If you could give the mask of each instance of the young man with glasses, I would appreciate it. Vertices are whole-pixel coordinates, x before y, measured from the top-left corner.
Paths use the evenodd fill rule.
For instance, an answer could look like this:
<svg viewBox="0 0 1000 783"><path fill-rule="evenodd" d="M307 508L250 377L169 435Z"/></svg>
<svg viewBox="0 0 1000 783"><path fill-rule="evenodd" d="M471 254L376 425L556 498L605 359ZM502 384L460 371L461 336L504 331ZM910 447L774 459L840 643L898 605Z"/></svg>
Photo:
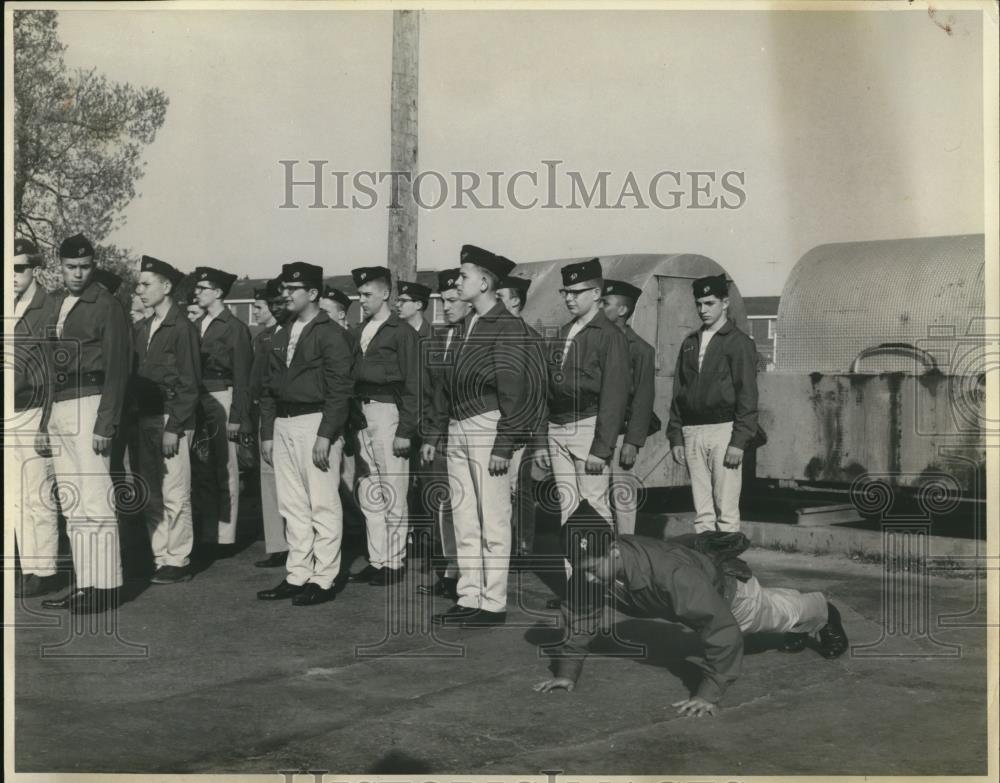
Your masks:
<svg viewBox="0 0 1000 783"><path fill-rule="evenodd" d="M610 526L614 526L609 496L610 476L608 466L624 423L628 399L629 357L627 340L622 331L609 321L600 308L603 286L603 273L599 260L594 259L565 266L561 270L563 286L560 290L572 320L562 327L548 355L548 395L547 450L539 449L536 460L541 468L551 470L559 491L561 525L565 524L585 499L595 514Z"/></svg>
<svg viewBox="0 0 1000 783"><path fill-rule="evenodd" d="M201 541L213 549L219 557L235 544L239 502L239 469L237 449L241 434L251 432L250 411L250 372L252 364L252 341L248 327L231 313L223 303L237 277L215 268L199 267L194 270L194 292L198 305L206 312L197 323L201 341L202 390L200 400L201 429L207 438L208 470L198 472L194 509L200 524Z"/></svg>

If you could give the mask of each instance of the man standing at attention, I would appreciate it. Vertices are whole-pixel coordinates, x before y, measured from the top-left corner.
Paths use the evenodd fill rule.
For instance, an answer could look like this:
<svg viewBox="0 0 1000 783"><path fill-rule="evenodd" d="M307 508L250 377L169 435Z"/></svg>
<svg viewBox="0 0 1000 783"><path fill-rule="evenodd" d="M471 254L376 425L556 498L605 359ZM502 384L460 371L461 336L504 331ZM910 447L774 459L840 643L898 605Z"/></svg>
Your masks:
<svg viewBox="0 0 1000 783"><path fill-rule="evenodd" d="M391 275L386 267L365 267L352 270L352 276L358 291L364 320L352 332L360 347L361 355L356 373L355 395L360 401L366 426L359 432L359 457L367 463L368 473L357 481L357 496L366 521L370 565L351 578L376 586L386 586L402 580L405 563L407 502L411 440L417 435L419 414L419 361L417 332L393 314L389 301L391 294Z"/></svg>
<svg viewBox="0 0 1000 783"><path fill-rule="evenodd" d="M350 308L351 302L350 298L343 292L330 286L326 286L320 299L320 308L338 325L345 329L349 329L348 318L348 312Z"/></svg>
<svg viewBox="0 0 1000 783"><path fill-rule="evenodd" d="M611 463L614 484L612 492L617 529L620 534L634 534L641 482L632 471L640 449L644 446L647 436L658 430L660 425L653 412L655 392L655 348L635 333L628 324L642 290L623 281L605 280L603 295L603 311L608 320L622 330L628 342L631 371L629 396L625 427L619 439L615 457Z"/></svg>
<svg viewBox="0 0 1000 783"><path fill-rule="evenodd" d="M340 571L343 513L339 492L340 460L352 389L353 351L346 332L333 323L318 303L323 286L323 268L302 262L284 264L281 277L292 319L275 335L261 401L263 459L274 466L280 514L285 518L289 549L286 578L273 589L257 592L260 600L292 599L293 606L320 605L334 598L334 582Z"/></svg>
<svg viewBox="0 0 1000 783"><path fill-rule="evenodd" d="M739 501L742 481L741 465L744 452L758 432L757 413L756 350L752 339L737 328L726 316L729 305L727 281L724 274L697 279L693 284L695 303L703 327L684 338L676 364L671 408L667 432L673 458L679 464L686 464L689 471L696 514L695 532L714 530L738 531L740 527Z"/></svg>
<svg viewBox="0 0 1000 783"><path fill-rule="evenodd" d="M122 576L118 527L114 506L110 459L111 444L120 420L129 377L130 325L120 301L94 281L95 265L93 246L87 238L79 234L63 241L59 250L65 292L54 301L52 327L55 331L53 392L48 431L52 438L56 482L67 485L65 495L76 501L63 508L73 555L75 587L62 598L43 602L43 607L66 609L76 613L102 612L117 605Z"/></svg>
<svg viewBox="0 0 1000 783"><path fill-rule="evenodd" d="M237 448L241 433L250 431L250 373L252 362L251 336L247 326L230 312L223 302L237 276L213 268L199 267L194 271L195 295L205 314L197 324L201 338L202 393L200 400L200 413L207 439L209 468L198 483L195 507L200 522L202 543L214 545L216 556L235 543L239 501L239 471Z"/></svg>
<svg viewBox="0 0 1000 783"><path fill-rule="evenodd" d="M8 450L12 460L10 474L16 477L8 490L13 512L13 522L22 578L17 587L17 595L25 597L44 595L57 589L58 524L55 505L44 500L51 497L54 483L54 472L46 431L51 405L51 354L45 327L54 320L53 300L35 278L35 268L42 266L42 258L35 244L28 239L16 238L13 251L14 333L14 419L5 427Z"/></svg>
<svg viewBox="0 0 1000 783"><path fill-rule="evenodd" d="M141 260L138 290L144 306L152 308L152 316L138 323L135 350L136 362L130 392L137 409L136 459L133 468L147 485L150 494L143 509L156 569L151 580L153 584L173 584L191 579L189 559L193 543L191 495L190 443L195 429L200 380L198 332L173 302L173 290L185 276L169 264L145 255Z"/></svg>
<svg viewBox="0 0 1000 783"><path fill-rule="evenodd" d="M561 524L565 524L584 499L595 513L610 526L614 525L609 497L610 477L608 466L624 423L628 399L629 357L627 340L623 332L608 320L599 306L603 291L603 273L599 260L595 258L562 267L563 296L572 320L560 329L559 336L548 357L548 404L547 451L540 449L537 458L540 467L551 470L560 490Z"/></svg>

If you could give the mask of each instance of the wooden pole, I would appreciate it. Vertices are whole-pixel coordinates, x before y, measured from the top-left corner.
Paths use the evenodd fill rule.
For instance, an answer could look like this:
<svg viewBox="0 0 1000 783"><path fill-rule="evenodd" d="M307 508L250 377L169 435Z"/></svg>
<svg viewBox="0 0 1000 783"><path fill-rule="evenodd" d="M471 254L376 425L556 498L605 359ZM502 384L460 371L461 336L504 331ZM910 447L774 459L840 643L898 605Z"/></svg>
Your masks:
<svg viewBox="0 0 1000 783"><path fill-rule="evenodd" d="M418 215L417 205L412 196L411 182L417 173L418 122L419 10L393 11L393 34L391 100L391 170L409 176L394 176L389 215L387 265L395 280L402 279L412 281L416 280Z"/></svg>

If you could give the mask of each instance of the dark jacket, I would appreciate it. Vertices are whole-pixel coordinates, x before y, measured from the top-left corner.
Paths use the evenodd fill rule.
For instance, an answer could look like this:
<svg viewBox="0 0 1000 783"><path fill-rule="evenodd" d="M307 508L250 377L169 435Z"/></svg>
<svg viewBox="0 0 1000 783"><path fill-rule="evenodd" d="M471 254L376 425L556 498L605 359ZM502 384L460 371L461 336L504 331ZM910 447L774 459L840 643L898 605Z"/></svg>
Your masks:
<svg viewBox="0 0 1000 783"><path fill-rule="evenodd" d="M349 411L349 403L354 389L353 372L354 353L348 336L342 328L334 323L325 312L321 311L303 329L296 344L290 365L286 365L287 350L293 321L290 321L274 334L261 397L261 440L272 440L275 418L284 404L321 406L322 417L317 432L317 437L326 437L332 441L343 434Z"/></svg>
<svg viewBox="0 0 1000 783"><path fill-rule="evenodd" d="M222 391L232 387L232 401L229 416L229 423L239 423L243 432L253 431L250 421L250 406L251 402L250 375L252 363L252 343L249 328L225 307L211 322L201 338L200 354L203 392ZM205 314L195 324L197 332L200 336Z"/></svg>
<svg viewBox="0 0 1000 783"><path fill-rule="evenodd" d="M655 348L636 334L631 327L626 327L625 334L628 342L631 371L631 382L624 434L624 441L638 448L643 446L648 435L653 417L653 406L655 395Z"/></svg>
<svg viewBox="0 0 1000 783"><path fill-rule="evenodd" d="M743 636L730 608L736 581L728 578L713 559L689 546L684 539L666 540L622 534L615 539L621 559L622 578L608 588L608 595L585 606L565 604L563 608L564 627L568 629L568 638L559 648L556 660L556 675L577 681L591 641L597 633L606 599L611 599L615 608L630 616L659 618L682 623L696 632L703 646L705 658L697 663L704 675L695 695L713 702L717 702L726 689L739 675L743 652ZM569 594L580 595L582 591L572 590Z"/></svg>
<svg viewBox="0 0 1000 783"><path fill-rule="evenodd" d="M526 324L507 310L499 300L488 312L478 317L473 325L471 314L464 319L463 337L456 347L453 370L449 374L446 388L447 408L450 419L459 421L491 411L501 412L491 455L510 459L515 449L525 444L531 436L537 420L537 400L542 396L542 377L530 370L534 354Z"/></svg>
<svg viewBox="0 0 1000 783"><path fill-rule="evenodd" d="M419 401L420 372L419 367L419 339L416 331L393 313L379 326L366 352L360 353L356 374L355 394L358 398L396 404L400 415L395 437L410 439L417 436L419 429L420 406ZM360 352L361 336L367 320L351 329Z"/></svg>
<svg viewBox="0 0 1000 783"><path fill-rule="evenodd" d="M101 395L94 431L95 436L113 437L120 422L129 379L131 342L131 328L121 303L102 286L92 282L83 291L64 321L63 334L53 342L54 402L94 395ZM54 336L60 310L66 296L65 292L54 297L50 328Z"/></svg>
<svg viewBox="0 0 1000 783"><path fill-rule="evenodd" d="M188 430L194 430L200 380L200 363L198 335L195 327L180 311L176 304L172 304L162 322L150 338L153 317L141 321L135 336L135 359L130 396L136 405L138 414L144 416L168 414L165 430L179 435Z"/></svg>
<svg viewBox="0 0 1000 783"><path fill-rule="evenodd" d="M276 323L259 331L252 337L252 361L250 377L251 404L258 404L263 392L264 377L267 370L274 335L282 327Z"/></svg>
<svg viewBox="0 0 1000 783"><path fill-rule="evenodd" d="M47 329L56 316L52 311L54 300L36 280L34 291L25 312L13 325L14 367L14 411L42 408L41 430L45 431L51 404L51 389L52 367L51 336Z"/></svg>
<svg viewBox="0 0 1000 783"><path fill-rule="evenodd" d="M548 372L548 423L563 424L597 416L597 426L590 454L605 460L610 459L622 429L628 402L629 384L623 381L630 377L628 342L624 334L599 311L576 335L563 363L561 359L566 339L572 322L561 327L558 338L550 344L547 354Z"/></svg>
<svg viewBox="0 0 1000 783"><path fill-rule="evenodd" d="M422 357L427 364L431 403L423 411L424 419L421 433L424 441L440 449L445 446L450 417L449 402L449 389L456 356L456 349L462 339L462 322L452 325L448 325L435 330L430 341L423 346L425 353Z"/></svg>
<svg viewBox="0 0 1000 783"><path fill-rule="evenodd" d="M667 433L671 446L683 445L682 426L734 422L730 445L745 450L758 429L758 395L756 375L757 353L752 339L728 320L709 341L699 372L698 361L701 330L694 331L683 340L676 364L671 407Z"/></svg>
<svg viewBox="0 0 1000 783"><path fill-rule="evenodd" d="M433 329L430 322L425 317L416 331L418 336L418 364L420 375L420 381L418 389L419 425L416 437L420 438L423 442L427 442L428 431L427 426L433 415L433 374L429 354L434 341ZM411 457L419 460L419 456L415 450Z"/></svg>

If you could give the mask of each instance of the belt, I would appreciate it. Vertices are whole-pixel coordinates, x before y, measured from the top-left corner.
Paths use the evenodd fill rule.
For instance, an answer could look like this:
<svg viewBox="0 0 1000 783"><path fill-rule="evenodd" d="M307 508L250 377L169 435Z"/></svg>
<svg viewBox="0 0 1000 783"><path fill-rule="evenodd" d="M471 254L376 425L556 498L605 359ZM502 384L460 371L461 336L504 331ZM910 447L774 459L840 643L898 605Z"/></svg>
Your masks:
<svg viewBox="0 0 1000 783"><path fill-rule="evenodd" d="M87 386L103 386L106 374L102 371L94 371L96 372L75 373L71 373L61 376L57 374L55 386L56 390L63 390L71 388L79 388Z"/></svg>
<svg viewBox="0 0 1000 783"><path fill-rule="evenodd" d="M219 380L232 384L232 377L224 371L216 370L204 370L202 373L202 379Z"/></svg>
<svg viewBox="0 0 1000 783"><path fill-rule="evenodd" d="M286 418L322 412L325 403L278 402L276 406L276 415L282 418Z"/></svg>

